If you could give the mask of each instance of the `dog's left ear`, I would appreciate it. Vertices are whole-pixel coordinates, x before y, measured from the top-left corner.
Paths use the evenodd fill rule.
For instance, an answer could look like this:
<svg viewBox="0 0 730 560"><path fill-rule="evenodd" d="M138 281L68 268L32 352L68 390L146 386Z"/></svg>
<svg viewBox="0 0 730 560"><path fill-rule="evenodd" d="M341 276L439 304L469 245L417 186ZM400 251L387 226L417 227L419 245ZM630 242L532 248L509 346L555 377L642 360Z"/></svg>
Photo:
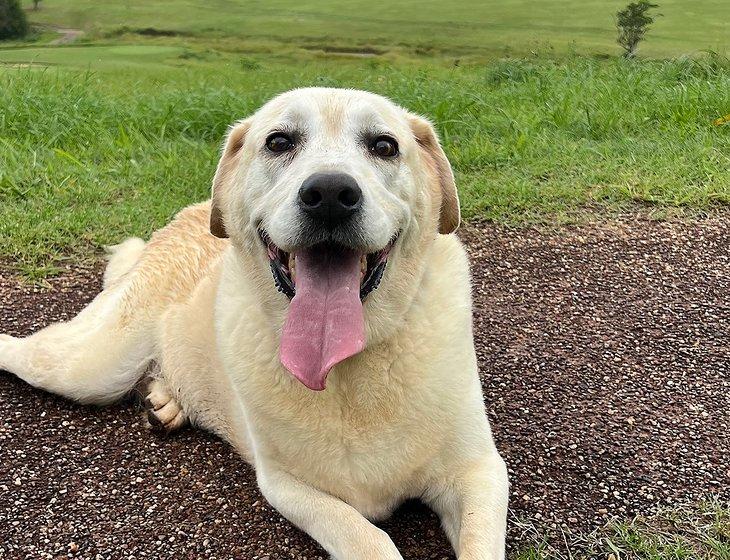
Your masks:
<svg viewBox="0 0 730 560"><path fill-rule="evenodd" d="M451 166L441 146L434 128L429 121L419 116L411 115L410 120L411 128L418 144L424 152L432 167L433 174L438 182L441 195L441 203L439 219L439 233L444 234L453 233L460 225L460 208L457 190Z"/></svg>
<svg viewBox="0 0 730 560"><path fill-rule="evenodd" d="M250 120L242 120L232 126L225 140L221 155L213 181L211 199L210 232L215 236L221 238L228 238L222 214L222 202L225 194L230 186L230 182L240 162L240 157L246 134L250 127Z"/></svg>

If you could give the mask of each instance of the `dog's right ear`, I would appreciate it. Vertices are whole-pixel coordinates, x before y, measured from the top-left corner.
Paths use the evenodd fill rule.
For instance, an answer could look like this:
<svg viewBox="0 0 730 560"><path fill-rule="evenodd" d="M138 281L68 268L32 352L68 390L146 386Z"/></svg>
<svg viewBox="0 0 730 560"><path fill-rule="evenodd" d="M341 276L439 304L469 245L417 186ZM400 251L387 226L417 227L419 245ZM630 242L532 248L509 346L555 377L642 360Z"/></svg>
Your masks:
<svg viewBox="0 0 730 560"><path fill-rule="evenodd" d="M238 122L232 126L225 140L221 155L213 181L211 199L210 232L218 238L228 238L222 212L223 200L230 186L230 182L240 162L241 153L246 134L250 127L250 118Z"/></svg>

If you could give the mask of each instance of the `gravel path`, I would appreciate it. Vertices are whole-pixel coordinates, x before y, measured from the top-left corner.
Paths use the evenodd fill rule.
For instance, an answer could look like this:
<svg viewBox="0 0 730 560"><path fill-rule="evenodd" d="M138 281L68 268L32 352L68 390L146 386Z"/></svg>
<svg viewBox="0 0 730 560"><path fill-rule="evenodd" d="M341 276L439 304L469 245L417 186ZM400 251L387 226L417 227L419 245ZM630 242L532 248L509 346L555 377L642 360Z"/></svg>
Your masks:
<svg viewBox="0 0 730 560"><path fill-rule="evenodd" d="M490 225L472 225L461 231L473 258L476 340L486 399L498 445L511 470L511 510L547 531L558 527L567 532L595 528L614 516L624 517L713 494L730 501L730 300L730 231L727 214L688 224L625 220L573 228L512 230ZM259 495L252 470L222 442L202 432L189 430L165 440L145 431L130 403L105 408L82 407L28 387L4 373L0 377L0 553L9 558L176 558L311 559L326 558L317 545L282 519ZM51 321L68 318L100 289L99 269L70 269L46 290L19 285L9 273L0 273L0 331L24 335ZM407 504L385 525L406 559L453 559L435 517L419 504ZM513 524L511 546L523 545Z"/></svg>

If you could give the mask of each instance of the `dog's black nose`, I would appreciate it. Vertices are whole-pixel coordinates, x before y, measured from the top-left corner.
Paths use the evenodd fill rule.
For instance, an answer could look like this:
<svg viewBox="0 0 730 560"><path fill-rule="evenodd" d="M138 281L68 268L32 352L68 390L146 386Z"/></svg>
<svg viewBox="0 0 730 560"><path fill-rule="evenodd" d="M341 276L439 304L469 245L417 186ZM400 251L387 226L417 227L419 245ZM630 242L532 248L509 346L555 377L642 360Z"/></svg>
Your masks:
<svg viewBox="0 0 730 560"><path fill-rule="evenodd" d="M346 173L315 173L304 181L299 191L299 204L303 211L312 218L328 225L335 225L347 219L362 207L362 192L355 179Z"/></svg>

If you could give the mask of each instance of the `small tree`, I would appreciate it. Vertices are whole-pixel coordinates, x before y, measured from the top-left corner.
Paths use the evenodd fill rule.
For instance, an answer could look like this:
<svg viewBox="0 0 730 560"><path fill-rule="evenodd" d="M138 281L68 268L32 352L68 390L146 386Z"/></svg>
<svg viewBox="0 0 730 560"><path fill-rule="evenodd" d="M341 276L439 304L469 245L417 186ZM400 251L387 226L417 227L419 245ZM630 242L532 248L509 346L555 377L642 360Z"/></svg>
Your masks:
<svg viewBox="0 0 730 560"><path fill-rule="evenodd" d="M20 38L24 37L28 31L28 25L25 14L20 4L19 0L0 0L0 40Z"/></svg>
<svg viewBox="0 0 730 560"><path fill-rule="evenodd" d="M638 45L650 28L648 26L654 22L654 17L648 14L650 10L659 6L646 0L630 3L616 14L617 19L616 23L618 31L617 43L624 49L624 58L631 58L635 56Z"/></svg>

